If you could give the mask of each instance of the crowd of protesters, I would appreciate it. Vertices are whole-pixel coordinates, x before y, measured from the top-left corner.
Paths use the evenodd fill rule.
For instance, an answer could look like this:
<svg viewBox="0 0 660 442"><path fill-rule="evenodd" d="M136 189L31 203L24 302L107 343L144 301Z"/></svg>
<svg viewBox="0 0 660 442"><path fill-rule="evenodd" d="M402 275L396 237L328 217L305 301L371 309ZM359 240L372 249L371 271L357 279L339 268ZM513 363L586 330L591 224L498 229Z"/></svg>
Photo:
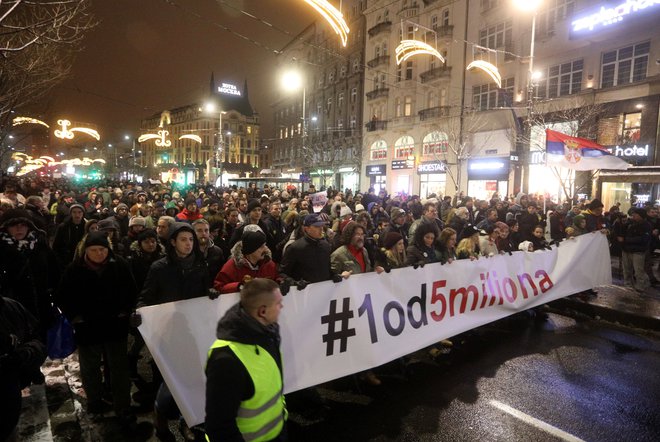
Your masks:
<svg viewBox="0 0 660 442"><path fill-rule="evenodd" d="M560 205L536 196L521 194L507 198L495 194L488 200L477 200L461 193L454 196L392 196L370 189L363 194L327 189L327 202L316 212L312 207L313 185L304 193L295 188L216 188L208 185L177 188L162 184L100 183L88 184L24 179L3 181L0 197L0 359L2 392L11 392L12 401L1 401L11 422L1 428L0 438L10 433L18 418L16 400L20 401L20 388L43 381L38 368L45 359L45 337L59 307L74 327L88 412L96 415L113 409L128 429L136 422L131 412L131 380L143 391L142 399L155 402L157 435L163 440L174 440L166 422L179 416L176 404L154 365L152 383L138 382L137 361L145 345L136 329L141 319L134 311L139 307L204 296L213 298L238 291L256 277L275 280L284 296L293 285L301 289L312 283L328 280L338 283L354 274L435 263L447 264L460 259L476 260L504 253L531 252L550 248L553 243L598 230L609 236L612 254L622 258L625 285L642 292L655 283L652 254L658 248L660 223L657 206L636 207L622 214L618 204L605 211L599 199ZM372 370L359 375L368 384L378 385L382 382ZM129 333L135 335L128 349Z"/></svg>

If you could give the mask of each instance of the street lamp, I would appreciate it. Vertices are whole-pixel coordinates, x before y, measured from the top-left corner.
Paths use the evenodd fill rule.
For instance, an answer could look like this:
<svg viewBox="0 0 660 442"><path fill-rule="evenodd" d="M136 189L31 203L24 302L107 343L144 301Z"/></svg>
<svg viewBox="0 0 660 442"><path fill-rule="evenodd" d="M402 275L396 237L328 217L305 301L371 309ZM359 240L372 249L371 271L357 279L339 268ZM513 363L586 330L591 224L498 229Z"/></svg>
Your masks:
<svg viewBox="0 0 660 442"><path fill-rule="evenodd" d="M524 143L519 145L519 158L521 162L522 174L521 191L528 194L529 186L529 154L531 146L531 135L533 111L533 101L535 73L533 69L534 65L535 31L537 11L543 0L513 0L514 6L523 11L532 13L531 39L530 44L529 66L527 78L527 96L526 121L525 132L523 137Z"/></svg>
<svg viewBox="0 0 660 442"><path fill-rule="evenodd" d="M218 112L219 120L219 127L217 135L216 167L220 170L218 176L219 176L222 184L222 176L223 154L223 148L224 142L223 138L222 115L226 113L219 108L215 102L207 102L204 107L204 108L207 113L211 113ZM209 171L210 176L210 168Z"/></svg>
<svg viewBox="0 0 660 442"><path fill-rule="evenodd" d="M285 91L294 92L298 91L302 89L302 138L301 149L303 154L305 155L307 131L306 106L306 84L300 72L296 71L288 71L283 74L281 82L282 82L282 86Z"/></svg>

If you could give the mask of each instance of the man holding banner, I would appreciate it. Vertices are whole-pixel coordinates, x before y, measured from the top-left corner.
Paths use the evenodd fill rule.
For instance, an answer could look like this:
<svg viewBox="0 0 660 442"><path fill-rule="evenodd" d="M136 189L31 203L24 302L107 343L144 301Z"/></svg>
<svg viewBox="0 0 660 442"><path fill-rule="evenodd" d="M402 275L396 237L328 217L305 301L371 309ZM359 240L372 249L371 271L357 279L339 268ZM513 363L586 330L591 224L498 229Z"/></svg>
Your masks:
<svg viewBox="0 0 660 442"><path fill-rule="evenodd" d="M279 327L277 322L282 308L283 297L277 284L270 279L256 278L245 284L240 293L240 302L231 307L218 323L215 341L209 350L206 371L206 407L205 429L209 441L283 441L286 412L284 399Z"/></svg>

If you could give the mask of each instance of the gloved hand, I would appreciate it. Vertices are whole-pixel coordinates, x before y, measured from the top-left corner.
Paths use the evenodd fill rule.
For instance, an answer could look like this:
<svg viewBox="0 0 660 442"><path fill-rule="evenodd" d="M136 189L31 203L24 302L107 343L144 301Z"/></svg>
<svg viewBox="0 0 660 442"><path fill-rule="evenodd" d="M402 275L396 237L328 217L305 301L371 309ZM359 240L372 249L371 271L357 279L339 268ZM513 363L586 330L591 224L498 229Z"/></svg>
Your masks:
<svg viewBox="0 0 660 442"><path fill-rule="evenodd" d="M129 320L129 324L130 326L135 328L139 327L142 323L142 318L140 314L136 312L133 312L130 317Z"/></svg>
<svg viewBox="0 0 660 442"><path fill-rule="evenodd" d="M214 288L209 288L207 291L208 297L212 300L213 300L217 299L220 295L221 293L217 290ZM240 291L240 286L239 289Z"/></svg>
<svg viewBox="0 0 660 442"><path fill-rule="evenodd" d="M338 283L342 281L343 280L342 276L337 274L333 274L332 276L332 280L334 283Z"/></svg>
<svg viewBox="0 0 660 442"><path fill-rule="evenodd" d="M283 296L286 296L289 292L291 284L291 278L286 278L279 284L280 291Z"/></svg>
<svg viewBox="0 0 660 442"><path fill-rule="evenodd" d="M297 281L296 285L297 289L301 291L305 289L309 283L309 282L303 279L300 279L302 280Z"/></svg>

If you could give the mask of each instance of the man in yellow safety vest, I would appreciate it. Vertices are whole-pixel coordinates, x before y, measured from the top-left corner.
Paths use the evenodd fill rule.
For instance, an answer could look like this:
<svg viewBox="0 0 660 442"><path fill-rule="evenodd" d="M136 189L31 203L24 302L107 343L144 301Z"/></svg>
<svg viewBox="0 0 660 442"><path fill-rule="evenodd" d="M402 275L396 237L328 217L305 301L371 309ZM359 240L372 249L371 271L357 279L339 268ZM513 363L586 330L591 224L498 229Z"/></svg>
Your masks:
<svg viewBox="0 0 660 442"><path fill-rule="evenodd" d="M249 442L282 441L287 413L284 399L279 327L277 323L282 306L282 297L278 284L269 279L256 278L242 285L240 296L240 302L233 306L218 323L216 335L217 339L209 350L206 371L206 410L205 429L208 441L245 441Z"/></svg>

